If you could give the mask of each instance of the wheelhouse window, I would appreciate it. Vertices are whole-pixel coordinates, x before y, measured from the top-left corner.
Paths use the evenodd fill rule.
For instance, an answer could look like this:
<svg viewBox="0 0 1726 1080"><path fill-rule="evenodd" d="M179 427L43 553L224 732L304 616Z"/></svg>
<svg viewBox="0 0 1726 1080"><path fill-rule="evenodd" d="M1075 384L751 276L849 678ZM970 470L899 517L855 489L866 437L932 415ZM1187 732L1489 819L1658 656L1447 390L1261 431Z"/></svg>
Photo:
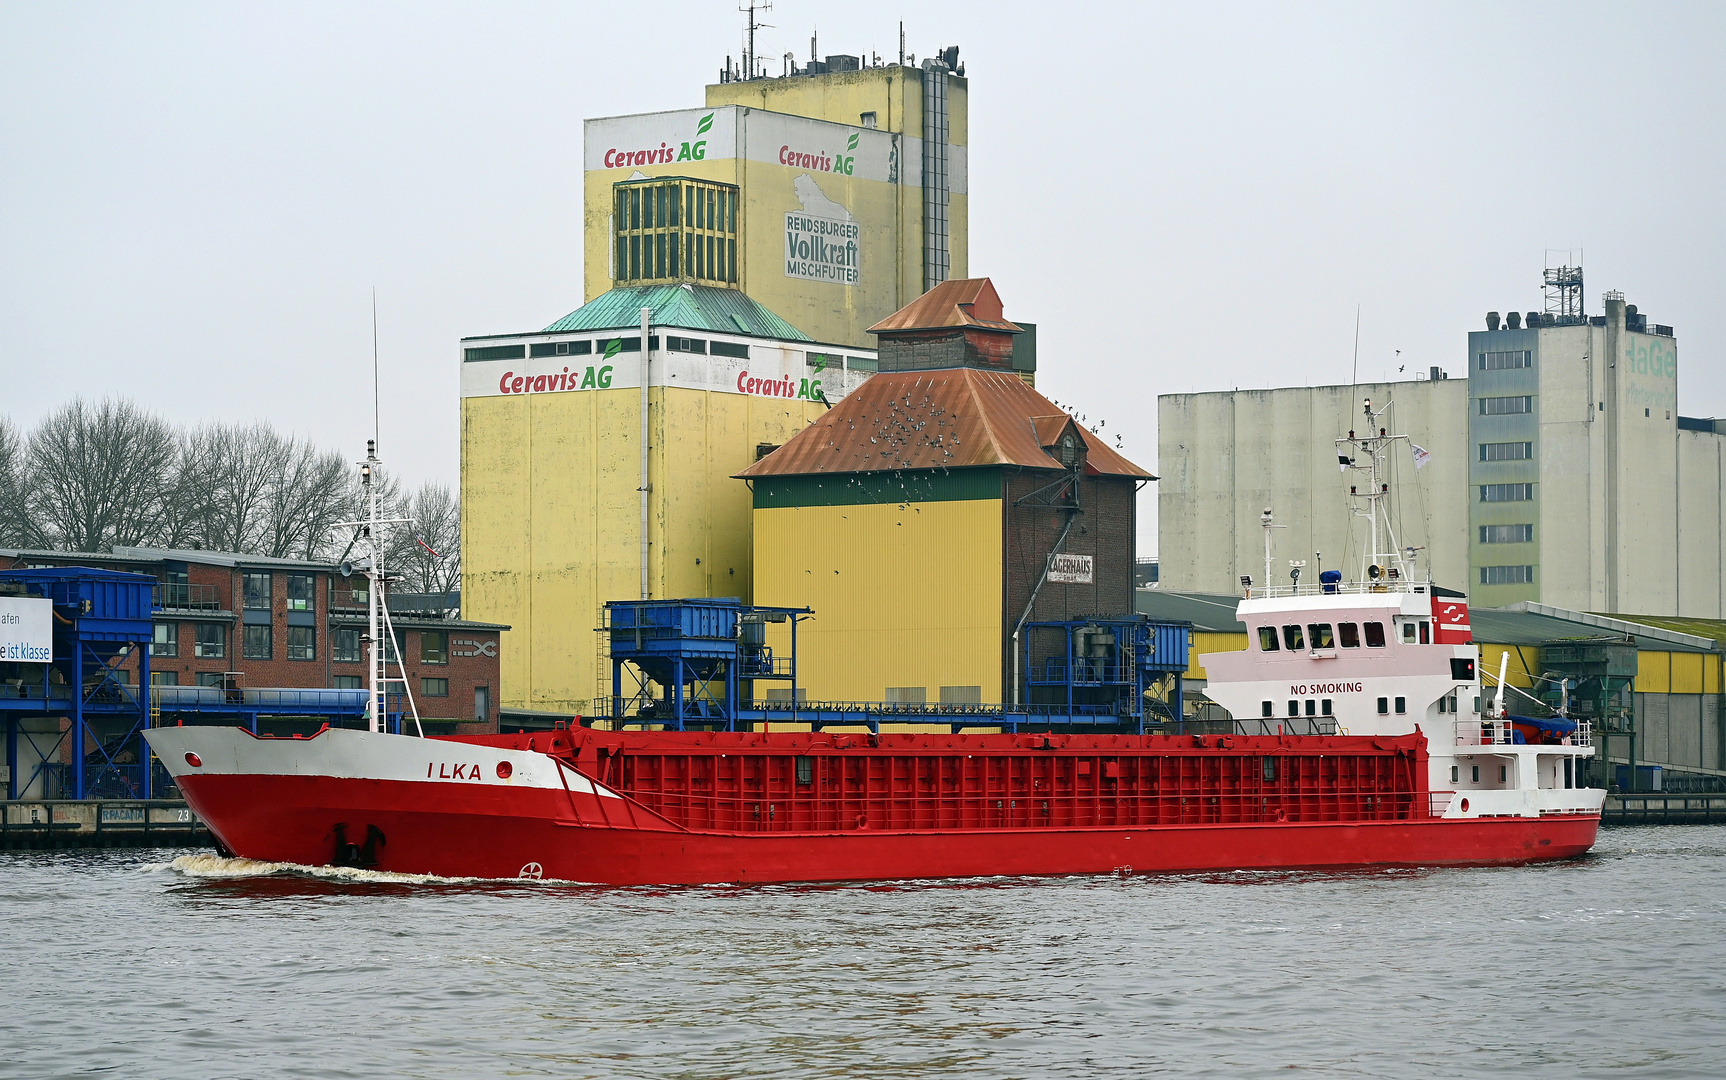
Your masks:
<svg viewBox="0 0 1726 1080"><path fill-rule="evenodd" d="M1301 627L1297 624L1283 626L1283 637L1286 648L1291 651L1298 651L1305 648L1304 640Z"/></svg>
<svg viewBox="0 0 1726 1080"><path fill-rule="evenodd" d="M1326 623L1308 624L1308 634L1314 650L1335 649L1335 644L1331 624Z"/></svg>
<svg viewBox="0 0 1726 1080"><path fill-rule="evenodd" d="M1412 621L1408 621L1401 624L1401 639L1404 644L1412 644L1416 642L1416 624Z"/></svg>
<svg viewBox="0 0 1726 1080"><path fill-rule="evenodd" d="M1384 627L1381 622L1369 622L1364 624L1366 645L1370 648L1385 648L1386 642Z"/></svg>
<svg viewBox="0 0 1726 1080"><path fill-rule="evenodd" d="M1272 626L1262 626L1258 628L1258 633L1261 651L1268 652L1279 651L1279 646L1276 627Z"/></svg>
<svg viewBox="0 0 1726 1080"><path fill-rule="evenodd" d="M1337 628L1340 645L1345 648L1359 648L1361 643L1358 624L1351 622L1343 622L1338 624Z"/></svg>

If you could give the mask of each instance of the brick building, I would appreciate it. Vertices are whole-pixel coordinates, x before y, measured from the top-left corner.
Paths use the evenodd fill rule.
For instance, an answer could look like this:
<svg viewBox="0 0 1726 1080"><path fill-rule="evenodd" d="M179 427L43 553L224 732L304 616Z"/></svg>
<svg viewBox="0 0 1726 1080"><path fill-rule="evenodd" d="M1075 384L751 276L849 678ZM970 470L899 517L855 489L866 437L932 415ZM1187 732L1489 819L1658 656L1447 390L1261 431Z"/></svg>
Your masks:
<svg viewBox="0 0 1726 1080"><path fill-rule="evenodd" d="M361 574L343 577L336 565L231 553L119 547L110 552L0 551L0 569L76 565L128 571L155 577L150 667L153 684L172 685L360 689L366 685L367 578ZM508 626L446 617L441 604L426 604L421 597L398 594L389 601L396 634L395 651L428 733L497 731L500 635ZM122 667L135 683L138 661L133 656Z"/></svg>

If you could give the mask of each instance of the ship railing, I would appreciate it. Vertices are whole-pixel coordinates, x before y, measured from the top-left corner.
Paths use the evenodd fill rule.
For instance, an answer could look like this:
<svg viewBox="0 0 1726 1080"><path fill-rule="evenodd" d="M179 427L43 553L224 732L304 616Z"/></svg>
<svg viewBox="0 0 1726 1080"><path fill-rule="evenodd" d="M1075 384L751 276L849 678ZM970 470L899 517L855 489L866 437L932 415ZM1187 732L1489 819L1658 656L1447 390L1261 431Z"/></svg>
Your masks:
<svg viewBox="0 0 1726 1080"><path fill-rule="evenodd" d="M1429 812L1431 817L1442 817L1448 810L1451 803L1455 800L1457 793L1453 791L1444 791L1440 792L1429 792L1428 796L1429 802Z"/></svg>
<svg viewBox="0 0 1726 1080"><path fill-rule="evenodd" d="M1413 592L1417 586L1424 591L1425 583L1400 578L1392 579L1387 578L1376 581L1327 583L1280 586L1251 586L1247 598L1256 599L1316 596L1331 595L1357 595Z"/></svg>
<svg viewBox="0 0 1726 1080"><path fill-rule="evenodd" d="M1515 745L1513 724L1506 720L1486 720L1458 720L1455 725L1455 746L1500 745ZM1574 721L1577 725L1576 730L1560 739L1559 745L1580 746L1592 746L1592 724L1587 718L1579 718Z"/></svg>

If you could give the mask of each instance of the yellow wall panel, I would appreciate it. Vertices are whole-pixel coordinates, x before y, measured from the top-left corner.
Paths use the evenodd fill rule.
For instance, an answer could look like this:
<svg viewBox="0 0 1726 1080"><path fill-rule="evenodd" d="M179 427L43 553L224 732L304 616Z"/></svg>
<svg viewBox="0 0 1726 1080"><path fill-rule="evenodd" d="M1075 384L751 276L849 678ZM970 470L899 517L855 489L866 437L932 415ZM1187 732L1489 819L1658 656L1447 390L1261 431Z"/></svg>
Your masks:
<svg viewBox="0 0 1726 1080"><path fill-rule="evenodd" d="M1703 674L1705 657L1701 654L1693 653L1669 653L1670 673L1670 692L1678 694L1700 694L1704 692L1704 683Z"/></svg>
<svg viewBox="0 0 1726 1080"><path fill-rule="evenodd" d="M985 703L1002 700L1003 579L1001 503L997 500L757 509L755 513L756 600L763 605L812 606L816 614L799 628L800 686L807 687L809 700L881 701L888 687L925 686L928 702L938 702L941 686L979 686ZM776 650L789 649L785 628L774 626L770 639Z"/></svg>
<svg viewBox="0 0 1726 1080"><path fill-rule="evenodd" d="M1480 657L1478 668L1482 684L1482 695L1489 698L1495 695L1501 656L1508 654L1509 659L1506 680L1509 685L1526 689L1533 689L1529 666L1539 666L1539 648L1531 646L1507 646L1495 644L1479 643Z"/></svg>
<svg viewBox="0 0 1726 1080"><path fill-rule="evenodd" d="M1635 693L1672 693L1672 653L1661 651L1651 651L1643 650L1638 652L1638 672L1634 686Z"/></svg>

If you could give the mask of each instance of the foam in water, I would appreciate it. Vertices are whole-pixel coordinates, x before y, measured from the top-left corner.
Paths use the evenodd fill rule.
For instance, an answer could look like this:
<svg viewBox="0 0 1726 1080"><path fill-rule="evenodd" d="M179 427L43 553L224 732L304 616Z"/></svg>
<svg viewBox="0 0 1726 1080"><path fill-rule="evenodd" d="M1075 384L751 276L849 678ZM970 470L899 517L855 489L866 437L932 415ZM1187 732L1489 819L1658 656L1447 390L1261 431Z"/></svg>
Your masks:
<svg viewBox="0 0 1726 1080"><path fill-rule="evenodd" d="M172 871L186 877L219 880L232 880L282 875L297 875L357 882L403 884L453 884L492 881L520 884L580 884L553 879L449 877L437 875L394 872L328 865L318 866L264 861L218 855L211 851L197 854L180 856L169 862L147 864L140 868L145 871Z"/></svg>

